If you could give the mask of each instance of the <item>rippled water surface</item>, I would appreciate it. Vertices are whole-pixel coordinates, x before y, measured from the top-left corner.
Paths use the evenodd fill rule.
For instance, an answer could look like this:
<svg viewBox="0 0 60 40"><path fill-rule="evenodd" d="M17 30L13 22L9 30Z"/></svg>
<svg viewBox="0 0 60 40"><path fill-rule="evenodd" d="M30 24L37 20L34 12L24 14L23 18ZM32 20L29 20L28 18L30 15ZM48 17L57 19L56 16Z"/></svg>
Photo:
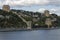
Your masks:
<svg viewBox="0 0 60 40"><path fill-rule="evenodd" d="M11 32L0 32L0 40L60 40L60 29L55 29L57 30L40 30L28 31L23 31Z"/></svg>

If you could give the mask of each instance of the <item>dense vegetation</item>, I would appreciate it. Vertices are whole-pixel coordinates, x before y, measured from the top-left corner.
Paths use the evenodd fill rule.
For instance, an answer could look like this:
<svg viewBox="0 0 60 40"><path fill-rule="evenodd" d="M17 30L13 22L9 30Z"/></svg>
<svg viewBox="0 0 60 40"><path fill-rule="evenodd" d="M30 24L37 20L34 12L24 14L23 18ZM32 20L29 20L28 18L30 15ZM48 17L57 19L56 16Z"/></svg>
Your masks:
<svg viewBox="0 0 60 40"><path fill-rule="evenodd" d="M14 11L18 13L21 13L28 16L21 16L27 21L32 21L32 28L41 28L39 27L44 28L48 27L47 26L45 23L46 19L49 18L52 20L52 19L56 18L57 20L52 22L51 24L53 25L50 25L56 27L60 26L60 16L59 16L55 14L49 14L52 16L47 17L43 15L41 15L42 13L37 12L33 12L21 10L12 10L9 12L5 12L7 11L0 10L0 28L26 28L27 27L26 23L22 21L22 19L17 16L17 15L12 13L11 11ZM33 14L35 14L39 15L38 18L39 16L39 20L36 22L33 21ZM34 25L37 24L39 25Z"/></svg>
<svg viewBox="0 0 60 40"><path fill-rule="evenodd" d="M20 13L18 12L31 16L29 17L24 17L24 19L28 20L26 21L30 21L30 20L32 21L32 25L33 28L40 28L41 27L46 28L47 26L45 23L46 19L49 18L52 20L55 20L54 17L55 19L56 17L56 21L52 21L51 25L52 24L51 26L58 27L60 26L60 16L59 16L56 14L54 13L49 15L51 16L47 17L43 15L40 14L44 14L43 13L35 12L26 11L22 10L11 10L17 12ZM33 13L34 14L35 14L39 15L39 19L40 18L37 22L33 22L33 20L32 20L31 19L33 19ZM37 24L38 24L38 26L34 25Z"/></svg>
<svg viewBox="0 0 60 40"><path fill-rule="evenodd" d="M3 28L11 28L15 27L13 28L22 27L20 28L26 27L26 23L25 23L16 15L11 12L7 12L2 10L0 10L0 27Z"/></svg>

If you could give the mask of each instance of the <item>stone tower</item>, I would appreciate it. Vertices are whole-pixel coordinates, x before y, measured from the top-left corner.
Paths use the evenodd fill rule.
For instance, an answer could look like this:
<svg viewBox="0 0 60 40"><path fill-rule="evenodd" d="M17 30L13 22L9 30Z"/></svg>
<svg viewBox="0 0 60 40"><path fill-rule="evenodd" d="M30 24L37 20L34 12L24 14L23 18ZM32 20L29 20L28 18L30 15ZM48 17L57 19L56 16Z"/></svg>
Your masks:
<svg viewBox="0 0 60 40"><path fill-rule="evenodd" d="M3 5L2 10L9 12L10 10L10 6L8 5Z"/></svg>
<svg viewBox="0 0 60 40"><path fill-rule="evenodd" d="M32 22L31 21L27 21L27 29L31 29L32 25Z"/></svg>
<svg viewBox="0 0 60 40"><path fill-rule="evenodd" d="M44 13L45 16L49 17L50 15L48 10L45 10Z"/></svg>
<svg viewBox="0 0 60 40"><path fill-rule="evenodd" d="M52 24L52 22L50 18L46 18L45 24L48 26L49 29Z"/></svg>

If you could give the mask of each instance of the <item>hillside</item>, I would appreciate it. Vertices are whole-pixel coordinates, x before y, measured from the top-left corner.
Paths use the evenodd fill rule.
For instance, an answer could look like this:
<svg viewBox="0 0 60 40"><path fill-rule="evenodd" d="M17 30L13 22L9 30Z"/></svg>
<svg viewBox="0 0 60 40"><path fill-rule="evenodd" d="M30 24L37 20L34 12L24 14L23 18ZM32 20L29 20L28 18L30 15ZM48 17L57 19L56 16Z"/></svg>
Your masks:
<svg viewBox="0 0 60 40"><path fill-rule="evenodd" d="M2 10L0 10L0 27L3 28L14 28L12 27L16 28L21 27L21 28L26 27L26 23L25 23L16 15L11 12L7 12Z"/></svg>

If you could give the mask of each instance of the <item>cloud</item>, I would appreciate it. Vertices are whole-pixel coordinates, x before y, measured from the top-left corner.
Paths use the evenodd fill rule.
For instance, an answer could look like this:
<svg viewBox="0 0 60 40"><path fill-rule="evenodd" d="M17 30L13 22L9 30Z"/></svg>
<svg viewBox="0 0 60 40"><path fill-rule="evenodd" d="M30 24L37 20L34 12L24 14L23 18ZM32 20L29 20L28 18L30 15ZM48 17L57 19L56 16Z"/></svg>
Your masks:
<svg viewBox="0 0 60 40"><path fill-rule="evenodd" d="M58 9L55 9L53 8L49 10L51 13L54 13L58 11Z"/></svg>
<svg viewBox="0 0 60 40"><path fill-rule="evenodd" d="M40 8L39 10L38 8L38 12L44 12L46 10L50 11L52 13L59 11L60 9L56 8L52 8L48 9L44 8Z"/></svg>
<svg viewBox="0 0 60 40"><path fill-rule="evenodd" d="M21 5L25 6L36 5L44 5L49 3L49 1L47 0L5 0L3 4L8 4L13 6L14 5Z"/></svg>
<svg viewBox="0 0 60 40"><path fill-rule="evenodd" d="M47 10L45 8L41 8L36 11L43 13L44 13L44 10Z"/></svg>
<svg viewBox="0 0 60 40"><path fill-rule="evenodd" d="M25 6L38 5L60 5L60 0L0 0L0 4L5 5L3 4L15 6L17 5L21 6Z"/></svg>
<svg viewBox="0 0 60 40"><path fill-rule="evenodd" d="M60 15L60 8L56 8L54 9L53 7L51 10L50 8L50 13L54 13L55 14Z"/></svg>
<svg viewBox="0 0 60 40"><path fill-rule="evenodd" d="M58 6L59 5L60 7L60 0L48 0L51 2L49 4L53 5L57 5Z"/></svg>
<svg viewBox="0 0 60 40"><path fill-rule="evenodd" d="M60 15L59 12L60 14L60 8L52 8L48 9L44 8L40 8L39 10L38 8L38 12L44 13L45 10L49 10L51 15L53 13L59 15Z"/></svg>

